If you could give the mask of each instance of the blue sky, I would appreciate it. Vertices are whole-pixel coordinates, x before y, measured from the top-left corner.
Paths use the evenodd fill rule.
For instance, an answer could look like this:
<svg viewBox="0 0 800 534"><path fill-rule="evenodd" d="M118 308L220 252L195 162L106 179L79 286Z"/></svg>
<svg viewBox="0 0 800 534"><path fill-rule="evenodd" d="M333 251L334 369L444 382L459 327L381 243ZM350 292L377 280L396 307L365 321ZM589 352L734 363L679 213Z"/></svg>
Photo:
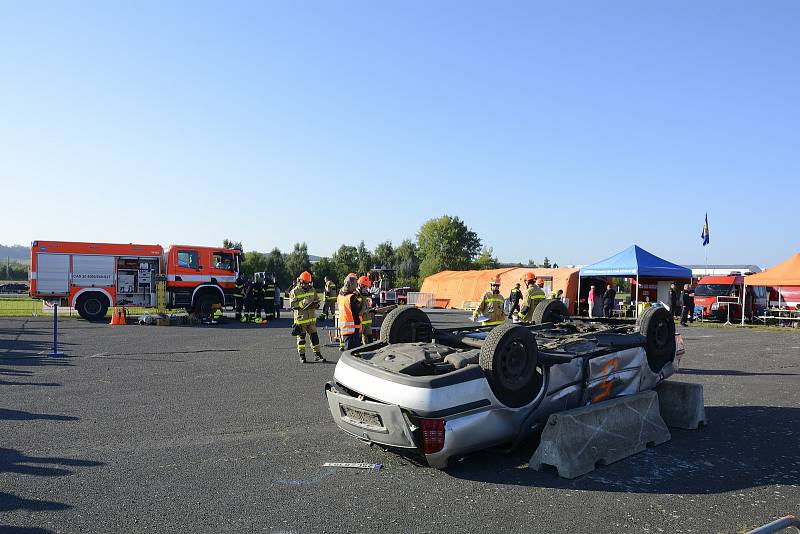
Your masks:
<svg viewBox="0 0 800 534"><path fill-rule="evenodd" d="M27 243L34 239L214 244L226 237L242 240L246 249L267 250L306 240L312 253L328 255L342 243L411 239L424 220L446 213L463 218L503 262L548 258L564 265L600 260L634 243L677 263L703 263L700 229L707 210L711 229L710 262L774 264L800 250L800 54L800 2L735 0L714 2L468 2L22 2L4 3L0 23L0 175L4 197L0 244Z"/></svg>

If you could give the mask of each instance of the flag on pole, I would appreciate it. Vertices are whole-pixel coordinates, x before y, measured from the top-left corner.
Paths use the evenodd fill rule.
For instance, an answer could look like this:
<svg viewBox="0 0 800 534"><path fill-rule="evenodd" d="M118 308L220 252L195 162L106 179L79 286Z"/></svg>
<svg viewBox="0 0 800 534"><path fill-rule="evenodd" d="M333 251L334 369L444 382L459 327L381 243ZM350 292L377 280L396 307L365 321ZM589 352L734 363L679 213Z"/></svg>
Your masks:
<svg viewBox="0 0 800 534"><path fill-rule="evenodd" d="M709 244L709 229L708 225L707 212L705 216L705 221L701 235L701 238L703 241L702 245L705 246Z"/></svg>

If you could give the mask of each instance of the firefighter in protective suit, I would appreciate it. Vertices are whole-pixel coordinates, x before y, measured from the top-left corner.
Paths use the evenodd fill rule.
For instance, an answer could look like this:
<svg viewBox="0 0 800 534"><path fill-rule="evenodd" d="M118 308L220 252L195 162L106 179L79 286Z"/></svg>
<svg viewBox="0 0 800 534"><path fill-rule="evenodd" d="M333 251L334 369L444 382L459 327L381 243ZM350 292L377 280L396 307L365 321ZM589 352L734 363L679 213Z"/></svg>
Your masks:
<svg viewBox="0 0 800 534"><path fill-rule="evenodd" d="M345 278L343 282L342 288L337 298L337 307L339 323L340 350L350 350L361 345L361 309L362 305L358 285L358 279L355 274L350 273Z"/></svg>
<svg viewBox="0 0 800 534"><path fill-rule="evenodd" d="M294 314L294 325L293 334L297 336L297 350L302 363L306 363L305 353L306 345L306 335L310 335L312 347L315 357L315 362L326 362L320 351L320 341L317 333L315 312L320 306L319 298L312 284L312 278L310 272L304 271L297 279L297 284L291 291L289 296L291 308Z"/></svg>
<svg viewBox="0 0 800 534"><path fill-rule="evenodd" d="M539 303L546 298L543 290L538 285L534 273L528 271L524 278L526 286L526 291L522 307L518 315L519 321L526 323L533 323L533 312Z"/></svg>
<svg viewBox="0 0 800 534"><path fill-rule="evenodd" d="M274 275L270 273L266 273L265 278L263 296L263 306L266 319L276 319L275 304L275 299L276 287Z"/></svg>
<svg viewBox="0 0 800 534"><path fill-rule="evenodd" d="M361 298L361 331L362 341L365 345L373 341L372 325L374 318L374 314L371 310L372 304L371 281L368 276L361 276L358 281Z"/></svg>
<svg viewBox="0 0 800 534"><path fill-rule="evenodd" d="M500 278L498 277L490 281L490 290L483 295L479 305L473 313L472 320L474 321L481 315L487 316L487 320L483 321L481 325L488 326L493 326L501 324L505 321L504 304L505 300L500 293Z"/></svg>
<svg viewBox="0 0 800 534"><path fill-rule="evenodd" d="M325 279L324 292L325 302L323 307L322 316L323 320L333 319L335 314L335 309L337 301L337 289L335 283L326 276Z"/></svg>
<svg viewBox="0 0 800 534"><path fill-rule="evenodd" d="M234 290L233 294L235 306L235 310L236 314L235 316L236 320L241 320L242 316L242 312L244 300L244 279L241 272L237 277L234 283Z"/></svg>
<svg viewBox="0 0 800 534"><path fill-rule="evenodd" d="M259 275L256 275L253 283L253 298L254 318L254 322L261 323L261 314L263 306L264 292L264 285Z"/></svg>

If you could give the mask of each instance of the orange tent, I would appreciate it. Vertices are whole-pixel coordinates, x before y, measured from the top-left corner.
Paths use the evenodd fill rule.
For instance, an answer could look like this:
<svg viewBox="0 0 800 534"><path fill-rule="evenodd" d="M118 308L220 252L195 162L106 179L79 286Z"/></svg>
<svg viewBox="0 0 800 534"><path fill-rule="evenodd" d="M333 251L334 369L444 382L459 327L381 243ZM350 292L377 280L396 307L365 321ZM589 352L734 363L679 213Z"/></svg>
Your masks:
<svg viewBox="0 0 800 534"><path fill-rule="evenodd" d="M447 307L454 308L463 308L467 304L480 300L481 296L489 289L489 281L499 276L501 280L500 293L507 297L517 282L521 283L524 290L524 282L523 277L528 272L533 272L536 276L552 283L552 291L563 289L570 305L570 311L573 312L578 289L578 269L572 268L558 268L554 269L523 267L521 268L506 268L487 270L445 271L426 277L419 292L432 293L436 299Z"/></svg>
<svg viewBox="0 0 800 534"><path fill-rule="evenodd" d="M771 268L756 274L745 276L745 284L749 286L771 286L775 287L784 286L800 286L800 253L797 253L785 261Z"/></svg>
<svg viewBox="0 0 800 534"><path fill-rule="evenodd" d="M744 281L744 286L759 286L764 286L777 287L780 295L782 287L800 286L800 253L797 253L785 261L771 268L756 274L745 276ZM744 323L744 314L742 314L742 326ZM779 296L779 305L781 300Z"/></svg>

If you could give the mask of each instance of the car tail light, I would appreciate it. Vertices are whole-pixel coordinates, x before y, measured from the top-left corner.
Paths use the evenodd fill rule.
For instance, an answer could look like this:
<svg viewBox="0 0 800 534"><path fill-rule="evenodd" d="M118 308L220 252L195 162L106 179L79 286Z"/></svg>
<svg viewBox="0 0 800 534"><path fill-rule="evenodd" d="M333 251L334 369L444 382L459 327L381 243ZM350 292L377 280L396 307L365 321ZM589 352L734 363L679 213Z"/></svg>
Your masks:
<svg viewBox="0 0 800 534"><path fill-rule="evenodd" d="M425 454L430 454L438 452L442 450L444 446L445 436L445 421L440 419L420 419L423 439L423 448Z"/></svg>

